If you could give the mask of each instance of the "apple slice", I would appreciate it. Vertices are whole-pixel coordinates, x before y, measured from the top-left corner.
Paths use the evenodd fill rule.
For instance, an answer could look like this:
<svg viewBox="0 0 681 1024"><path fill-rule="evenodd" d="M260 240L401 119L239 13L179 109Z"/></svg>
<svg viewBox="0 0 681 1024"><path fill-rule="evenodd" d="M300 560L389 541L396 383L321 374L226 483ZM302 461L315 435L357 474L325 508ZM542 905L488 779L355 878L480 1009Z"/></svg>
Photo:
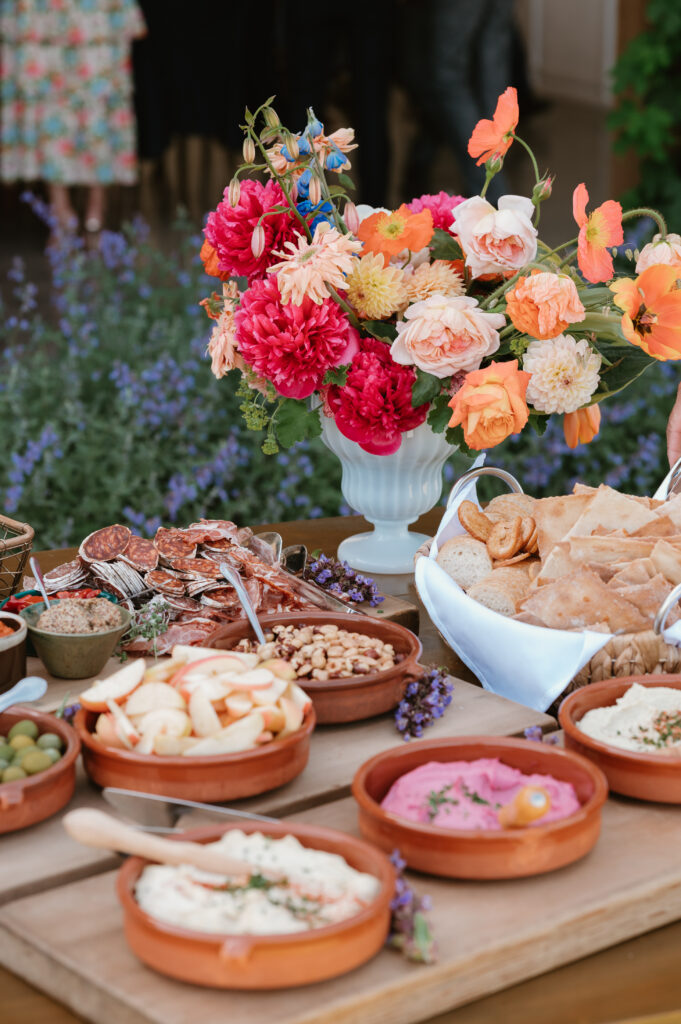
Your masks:
<svg viewBox="0 0 681 1024"><path fill-rule="evenodd" d="M161 657L145 671L144 683L155 681L166 682L183 666L184 662L182 659L166 658Z"/></svg>
<svg viewBox="0 0 681 1024"><path fill-rule="evenodd" d="M226 673L240 673L246 670L238 659L230 652L220 654L215 654L199 659L187 663L174 674L170 681L173 686L180 687L183 683L210 676L219 676Z"/></svg>
<svg viewBox="0 0 681 1024"><path fill-rule="evenodd" d="M270 730L265 730L256 737L256 744L261 745L269 742L274 739L274 735Z"/></svg>
<svg viewBox="0 0 681 1024"><path fill-rule="evenodd" d="M284 696L292 701L302 710L303 714L307 713L312 706L312 702L309 696L300 686L295 683L290 683L285 691Z"/></svg>
<svg viewBox="0 0 681 1024"><path fill-rule="evenodd" d="M139 744L141 737L120 706L112 700L108 700L107 706L113 717L117 733L121 741L126 748L131 750Z"/></svg>
<svg viewBox="0 0 681 1024"><path fill-rule="evenodd" d="M257 664L258 656L250 653L181 645L175 645L172 649L172 659L181 659L185 664L194 663L214 657L228 657L232 659L236 671L240 671L239 666L244 670Z"/></svg>
<svg viewBox="0 0 681 1024"><path fill-rule="evenodd" d="M184 756L207 756L218 755L224 752L219 742L216 737L204 737L197 740L193 745L188 747L182 752Z"/></svg>
<svg viewBox="0 0 681 1024"><path fill-rule="evenodd" d="M278 738L282 738L298 731L302 725L303 719L303 711L290 698L282 697L279 702L285 718L285 723L284 728L278 733Z"/></svg>
<svg viewBox="0 0 681 1024"><path fill-rule="evenodd" d="M98 740L107 746L121 749L125 749L125 745L122 741L116 728L115 721L111 713L108 712L99 714L95 727L95 735Z"/></svg>
<svg viewBox="0 0 681 1024"><path fill-rule="evenodd" d="M138 731L143 735L154 731L177 737L190 735L192 728L192 722L189 715L184 711L179 709L161 708L149 712L142 716L137 726Z"/></svg>
<svg viewBox="0 0 681 1024"><path fill-rule="evenodd" d="M197 689L192 693L189 703L189 709L194 733L200 737L210 737L221 731L221 724L218 715L209 699L201 690Z"/></svg>
<svg viewBox="0 0 681 1024"><path fill-rule="evenodd" d="M197 744L203 742L197 738L188 736L177 737L168 735L164 733L160 733L155 736L153 746L153 753L162 756L181 756Z"/></svg>
<svg viewBox="0 0 681 1024"><path fill-rule="evenodd" d="M288 681L292 681L296 679L296 670L292 667L290 663L283 659L279 658L265 660L260 663L259 667L264 668L272 672L277 677Z"/></svg>
<svg viewBox="0 0 681 1024"><path fill-rule="evenodd" d="M273 704L271 705L258 707L263 717L265 725L265 729L270 731L276 734L285 728L286 722L285 714L282 708Z"/></svg>
<svg viewBox="0 0 681 1024"><path fill-rule="evenodd" d="M235 685L239 690L252 690L265 689L273 684L275 677L269 670L259 667L248 671L240 675Z"/></svg>
<svg viewBox="0 0 681 1024"><path fill-rule="evenodd" d="M138 687L128 699L125 705L125 711L128 716L144 715L158 709L174 709L185 710L185 702L183 697L177 689L165 682L156 681L144 683Z"/></svg>
<svg viewBox="0 0 681 1024"><path fill-rule="evenodd" d="M273 678L271 685L263 689L254 689L251 691L254 703L261 705L266 705L275 704L284 694L290 684L287 681L280 678Z"/></svg>
<svg viewBox="0 0 681 1024"><path fill-rule="evenodd" d="M233 686L229 683L225 681L225 677L217 676L204 676L196 679L187 679L181 682L177 688L184 699L188 704L192 694L197 690L201 690L204 694L213 704L224 700L233 691Z"/></svg>
<svg viewBox="0 0 681 1024"><path fill-rule="evenodd" d="M82 706L88 710L103 712L107 710L109 700L121 704L140 685L145 673L145 662L142 658L132 660L122 668L104 680L97 680L85 691L81 694L79 699Z"/></svg>
<svg viewBox="0 0 681 1024"><path fill-rule="evenodd" d="M256 746L257 737L264 731L263 715L259 712L255 711L222 730L216 735L206 738L186 752L188 756L198 756L202 754L230 754L252 749Z"/></svg>
<svg viewBox="0 0 681 1024"><path fill-rule="evenodd" d="M250 695L243 693L234 693L225 699L225 710L235 719L242 718L253 709L253 701Z"/></svg>

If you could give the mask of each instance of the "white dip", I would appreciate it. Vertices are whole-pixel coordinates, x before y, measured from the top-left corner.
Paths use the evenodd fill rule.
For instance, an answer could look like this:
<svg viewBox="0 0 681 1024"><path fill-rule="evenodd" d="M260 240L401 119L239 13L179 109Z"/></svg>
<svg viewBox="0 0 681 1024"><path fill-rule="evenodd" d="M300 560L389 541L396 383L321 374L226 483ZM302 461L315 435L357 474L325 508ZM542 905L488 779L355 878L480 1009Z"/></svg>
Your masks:
<svg viewBox="0 0 681 1024"><path fill-rule="evenodd" d="M159 920L199 932L237 934L278 934L300 932L338 922L359 913L378 893L381 884L374 876L356 871L341 856L305 847L292 835L275 840L258 832L247 834L239 830L229 830L216 843L225 853L254 865L254 873L247 886L237 887L227 876L208 873L190 866L153 865L145 868L137 882L135 892L137 902L144 911ZM278 882L267 882L258 872L276 874Z"/></svg>
<svg viewBox="0 0 681 1024"><path fill-rule="evenodd" d="M577 724L580 730L595 739L610 745L637 752L681 755L681 690L665 687L647 687L634 683L613 705L593 709L587 712Z"/></svg>

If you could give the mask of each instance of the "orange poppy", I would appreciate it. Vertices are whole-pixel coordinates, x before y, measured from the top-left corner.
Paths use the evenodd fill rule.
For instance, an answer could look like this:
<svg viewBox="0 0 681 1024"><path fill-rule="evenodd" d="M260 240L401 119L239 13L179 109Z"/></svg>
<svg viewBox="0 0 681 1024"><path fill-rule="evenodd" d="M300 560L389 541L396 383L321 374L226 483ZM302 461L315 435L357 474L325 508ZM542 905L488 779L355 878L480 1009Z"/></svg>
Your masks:
<svg viewBox="0 0 681 1024"><path fill-rule="evenodd" d="M586 216L586 207L589 197L585 186L582 182L575 189L573 195L573 215L580 229L578 239L578 265L585 278L592 283L610 281L613 276L613 260L607 248L623 243L622 208L618 202L609 199Z"/></svg>
<svg viewBox="0 0 681 1024"><path fill-rule="evenodd" d="M223 281L227 281L231 275L219 270L219 261L217 251L206 238L203 243L200 252L200 257L204 265L204 270L207 275L217 277Z"/></svg>
<svg viewBox="0 0 681 1024"><path fill-rule="evenodd" d="M623 334L631 343L641 348L652 357L661 360L681 358L681 270L665 263L648 267L636 279L622 278L609 285L615 296L614 302L623 312L621 323Z"/></svg>
<svg viewBox="0 0 681 1024"><path fill-rule="evenodd" d="M601 414L598 404L593 405L564 414L563 426L566 443L572 450L579 444L585 444L590 443L600 430Z"/></svg>
<svg viewBox="0 0 681 1024"><path fill-rule="evenodd" d="M356 235L364 244L364 251L382 254L386 267L390 259L406 249L416 252L428 245L432 238L434 231L432 213L427 208L417 213L412 213L406 204L402 204L397 211L389 212L377 211L362 221Z"/></svg>
<svg viewBox="0 0 681 1024"><path fill-rule="evenodd" d="M468 152L471 157L476 158L478 167L493 157L503 157L509 149L513 140L519 117L519 112L516 88L509 87L500 95L492 120L482 118L475 127L468 143Z"/></svg>

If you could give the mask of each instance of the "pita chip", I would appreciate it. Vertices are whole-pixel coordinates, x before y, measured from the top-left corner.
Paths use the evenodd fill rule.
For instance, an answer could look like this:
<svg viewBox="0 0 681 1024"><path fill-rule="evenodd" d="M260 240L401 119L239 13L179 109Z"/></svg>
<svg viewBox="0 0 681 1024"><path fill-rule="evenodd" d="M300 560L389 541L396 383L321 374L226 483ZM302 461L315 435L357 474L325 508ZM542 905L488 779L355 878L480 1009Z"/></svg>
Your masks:
<svg viewBox="0 0 681 1024"><path fill-rule="evenodd" d="M654 513L629 496L621 493L605 485L601 485L582 514L569 531L568 538L577 536L589 537L597 528L609 532L622 530L629 534L657 521Z"/></svg>
<svg viewBox="0 0 681 1024"><path fill-rule="evenodd" d="M634 605L647 620L650 628L661 605L672 590L672 586L662 574L659 573L643 584L614 587L614 580L609 584L610 588L615 589L618 594ZM669 625L678 620L680 616L678 605L669 614L667 621Z"/></svg>
<svg viewBox="0 0 681 1024"><path fill-rule="evenodd" d="M664 539L660 539L655 545L650 555L650 557L658 571L673 585L678 585L681 581L681 550L673 546Z"/></svg>
<svg viewBox="0 0 681 1024"><path fill-rule="evenodd" d="M573 562L582 565L591 562L596 562L605 564L629 562L637 559L650 557L653 549L657 543L665 543L664 541L646 540L641 538L604 536L575 536L566 540L569 550L569 555Z"/></svg>
<svg viewBox="0 0 681 1024"><path fill-rule="evenodd" d="M559 629L587 629L596 624L607 622L612 633L640 632L648 628L648 621L633 604L608 587L598 576L587 570L580 570L545 586L530 594L521 604L518 610L541 619L547 627Z"/></svg>
<svg viewBox="0 0 681 1024"><path fill-rule="evenodd" d="M560 577L574 573L579 569L579 565L571 558L568 543L558 543L552 549L548 557L542 566L541 570L534 578L533 582L538 585L550 582Z"/></svg>
<svg viewBox="0 0 681 1024"><path fill-rule="evenodd" d="M615 563L607 568L615 571L611 578L614 587L645 584L659 572L651 558L641 558L619 566Z"/></svg>
<svg viewBox="0 0 681 1024"><path fill-rule="evenodd" d="M675 523L670 516L656 514L652 522L647 523L630 533L630 536L655 537L662 537L669 538L678 535L681 526L681 522Z"/></svg>
<svg viewBox="0 0 681 1024"><path fill-rule="evenodd" d="M537 526L538 549L542 562L547 558L556 544L560 542L571 529L590 504L595 492L588 494L561 496L540 499L536 501L532 514Z"/></svg>
<svg viewBox="0 0 681 1024"><path fill-rule="evenodd" d="M678 531L681 531L681 495L676 495L662 504L656 511L656 516L663 519L670 519L675 525Z"/></svg>

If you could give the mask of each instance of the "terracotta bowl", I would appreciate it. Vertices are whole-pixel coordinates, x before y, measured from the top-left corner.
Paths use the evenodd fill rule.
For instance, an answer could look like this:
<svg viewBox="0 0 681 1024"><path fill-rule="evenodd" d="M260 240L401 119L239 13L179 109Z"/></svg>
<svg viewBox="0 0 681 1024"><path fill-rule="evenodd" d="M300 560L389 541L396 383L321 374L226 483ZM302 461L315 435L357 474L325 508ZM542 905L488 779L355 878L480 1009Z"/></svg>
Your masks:
<svg viewBox="0 0 681 1024"><path fill-rule="evenodd" d="M390 749L367 761L357 772L353 781L352 792L359 806L359 825L363 836L385 850L398 849L410 868L443 877L478 879L504 879L528 876L548 872L577 860L590 851L598 839L601 822L601 809L609 791L605 777L590 761L572 752L535 742L506 738L463 737L424 741ZM382 809L380 803L395 780L424 763L435 761L475 760L479 758L498 758L504 763L527 773L539 772L572 783L582 806L575 815L546 825L496 831L454 830L409 821Z"/></svg>
<svg viewBox="0 0 681 1024"><path fill-rule="evenodd" d="M355 869L372 874L380 880L381 887L376 899L356 916L330 926L290 935L207 935L158 921L140 909L134 897L134 886L142 870L149 862L136 857L127 860L120 869L117 881L118 895L123 907L126 939L134 953L145 963L163 974L199 985L247 990L287 988L319 982L348 972L364 963L380 951L387 937L395 878L394 869L385 855L360 839L326 828L283 822L273 824L238 822L193 830L182 834L181 838L205 842L215 840L231 827L248 832L258 831L276 837L292 834L305 846L340 854Z"/></svg>
<svg viewBox="0 0 681 1024"><path fill-rule="evenodd" d="M221 802L258 795L283 785L302 772L308 761L311 734L316 722L313 708L307 713L300 729L291 735L248 751L230 754L191 757L147 755L105 746L92 734L99 714L80 708L73 723L82 743L83 762L87 773L96 784L102 787L110 786L204 802Z"/></svg>
<svg viewBox="0 0 681 1024"><path fill-rule="evenodd" d="M58 734L66 744L61 759L44 771L24 779L0 784L0 834L24 828L46 819L61 810L73 796L76 778L76 761L80 748L80 741L74 729L61 719L49 714L19 707L0 714L0 734L5 735L15 723L23 719L30 719L38 725L40 732L52 732Z"/></svg>
<svg viewBox="0 0 681 1024"><path fill-rule="evenodd" d="M577 724L586 712L594 708L612 705L635 683L650 687L667 687L681 690L681 675L664 675L663 674L610 679L583 687L569 695L562 703L559 712L559 722L564 731L566 747L587 757L605 773L611 790L620 794L648 801L681 804L681 757L632 752L601 742L581 732Z"/></svg>
<svg viewBox="0 0 681 1024"><path fill-rule="evenodd" d="M312 700L319 724L333 724L357 721L376 716L395 708L400 701L407 683L421 675L424 670L417 664L422 650L420 642L412 632L399 624L366 616L328 613L301 612L284 615L259 616L264 631L275 625L335 625L343 629L368 635L392 644L397 654L403 655L403 660L390 669L368 675L319 681L300 678L298 682ZM248 622L241 621L222 628L219 639L211 642L211 646L223 649L231 649L243 638L256 639Z"/></svg>
<svg viewBox="0 0 681 1024"><path fill-rule="evenodd" d="M25 621L15 614L0 611L0 622L12 630L12 635L0 636L0 693L5 692L26 675L26 653L27 627Z"/></svg>

